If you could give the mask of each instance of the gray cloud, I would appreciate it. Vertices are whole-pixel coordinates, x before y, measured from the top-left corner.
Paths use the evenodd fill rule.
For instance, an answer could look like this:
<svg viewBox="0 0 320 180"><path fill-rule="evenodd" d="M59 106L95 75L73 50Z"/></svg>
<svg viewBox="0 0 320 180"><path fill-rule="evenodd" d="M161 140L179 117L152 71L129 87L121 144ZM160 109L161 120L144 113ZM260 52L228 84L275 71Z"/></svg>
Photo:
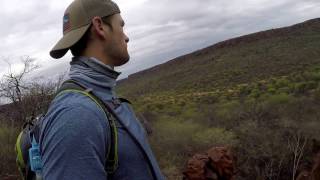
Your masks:
<svg viewBox="0 0 320 180"><path fill-rule="evenodd" d="M320 17L320 2L313 0L304 1L294 0L282 0L276 1L258 0L236 1L238 0L222 1L212 1L208 0L204 1L183 0L172 1L167 0L163 1L149 1L145 4L136 10L140 13L128 12L128 17L133 17L127 19L128 23L129 36L133 43L130 47L133 54L138 56L127 65L123 67L123 71L128 71L133 72L138 69L140 70L158 63L162 63L169 59L185 53L190 52L229 38L268 29L281 27L294 24L312 18ZM133 26L132 30L129 26Z"/></svg>
<svg viewBox="0 0 320 180"><path fill-rule="evenodd" d="M189 0L177 0L173 1L167 0L138 0L130 2L126 0L115 0L122 9L122 15L126 23L126 31L130 39L129 46L129 51L131 55L131 59L129 63L116 69L123 72L121 76L122 78L132 73L166 61L178 56L207 46L223 40L238 36L263 30L291 25L308 19L320 17L320 2L316 0L245 0L241 1L237 0L231 0L227 1L221 0L203 0L199 1ZM68 62L71 58L70 54L61 60L53 60L49 57L48 53L52 46L61 36L61 19L64 9L71 0L65 1L46 0L48 1L30 0L26 1L12 0L4 3L4 10L0 12L0 26L5 28L0 28L0 57L11 57L13 64L22 55L29 55L38 59L39 63L43 65L42 73L46 76L58 73L68 67ZM0 72L4 72L5 63L1 63ZM17 8L17 4L22 8Z"/></svg>

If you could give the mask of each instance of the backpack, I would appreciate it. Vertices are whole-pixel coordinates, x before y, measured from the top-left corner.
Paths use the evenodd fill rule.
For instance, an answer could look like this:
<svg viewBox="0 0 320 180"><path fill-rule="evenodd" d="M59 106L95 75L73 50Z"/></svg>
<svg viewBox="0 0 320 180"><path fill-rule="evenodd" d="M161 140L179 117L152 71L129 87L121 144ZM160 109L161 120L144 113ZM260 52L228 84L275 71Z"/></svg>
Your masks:
<svg viewBox="0 0 320 180"><path fill-rule="evenodd" d="M17 165L23 179L28 180L41 179L41 171L42 167L40 153L39 145L40 129L42 123L45 118L45 115L41 115L32 120L35 122L26 122L23 126L22 130L18 136L15 147L16 155L17 155L16 160ZM58 91L55 97L57 97L64 93L70 92L74 92L82 94L88 97L97 104L100 109L104 111L110 128L110 133L108 137L110 137L110 144L107 146L109 147L106 156L106 165L105 170L110 177L114 173L118 166L118 153L117 147L118 147L116 122L118 117L115 114L113 110L122 102L131 103L127 100L122 98L114 99L110 102L104 102L97 97L92 91L91 89L87 88L78 82L71 79L64 82Z"/></svg>

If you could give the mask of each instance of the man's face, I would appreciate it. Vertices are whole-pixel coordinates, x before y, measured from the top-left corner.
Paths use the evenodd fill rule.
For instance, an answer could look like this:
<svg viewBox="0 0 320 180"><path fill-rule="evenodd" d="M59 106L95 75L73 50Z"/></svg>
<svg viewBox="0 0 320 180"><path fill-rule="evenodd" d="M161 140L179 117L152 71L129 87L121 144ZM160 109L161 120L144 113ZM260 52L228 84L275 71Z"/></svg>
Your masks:
<svg viewBox="0 0 320 180"><path fill-rule="evenodd" d="M127 48L127 43L129 42L129 38L125 34L123 29L125 24L120 14L116 14L111 17L111 22L112 29L109 27L107 34L107 40L105 48L105 52L111 59L114 66L120 66L128 62L130 58ZM109 25L104 25L107 26Z"/></svg>

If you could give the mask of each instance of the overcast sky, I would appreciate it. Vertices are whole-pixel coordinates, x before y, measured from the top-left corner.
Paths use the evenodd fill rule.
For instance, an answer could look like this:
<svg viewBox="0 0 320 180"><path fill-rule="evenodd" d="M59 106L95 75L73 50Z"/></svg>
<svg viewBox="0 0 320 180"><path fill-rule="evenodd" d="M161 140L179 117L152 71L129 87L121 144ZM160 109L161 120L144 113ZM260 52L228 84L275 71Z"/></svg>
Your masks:
<svg viewBox="0 0 320 180"><path fill-rule="evenodd" d="M114 0L120 7L122 16L126 23L125 30L130 39L128 48L131 56L130 63L115 69L122 72L121 78L125 77L130 74L166 61L176 57L216 43L223 40L263 30L287 26L307 20L320 17L320 0L205 0ZM41 68L36 75L49 76L54 76L68 69L71 57L70 53L60 60L53 60L48 53L52 47L62 36L62 17L65 9L72 0L1 0L0 23L0 58L9 61L14 69L20 68L19 59L23 56L30 56L36 59ZM0 60L0 74L6 73L8 67L6 61Z"/></svg>

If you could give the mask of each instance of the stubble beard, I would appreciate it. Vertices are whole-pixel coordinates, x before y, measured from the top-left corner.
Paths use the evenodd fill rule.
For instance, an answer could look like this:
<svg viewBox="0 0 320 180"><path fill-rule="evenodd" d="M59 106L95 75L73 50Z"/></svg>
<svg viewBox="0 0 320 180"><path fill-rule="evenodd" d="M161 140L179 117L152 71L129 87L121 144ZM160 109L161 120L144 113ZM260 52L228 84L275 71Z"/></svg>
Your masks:
<svg viewBox="0 0 320 180"><path fill-rule="evenodd" d="M130 56L127 50L127 49L120 50L120 48L116 48L115 46L112 46L108 48L105 48L106 55L107 53L111 59L113 65L116 66L120 66L125 64L130 60Z"/></svg>
<svg viewBox="0 0 320 180"><path fill-rule="evenodd" d="M118 51L114 51L114 54L115 66L120 66L125 64L129 61L130 57L128 53L127 49L118 49Z"/></svg>

